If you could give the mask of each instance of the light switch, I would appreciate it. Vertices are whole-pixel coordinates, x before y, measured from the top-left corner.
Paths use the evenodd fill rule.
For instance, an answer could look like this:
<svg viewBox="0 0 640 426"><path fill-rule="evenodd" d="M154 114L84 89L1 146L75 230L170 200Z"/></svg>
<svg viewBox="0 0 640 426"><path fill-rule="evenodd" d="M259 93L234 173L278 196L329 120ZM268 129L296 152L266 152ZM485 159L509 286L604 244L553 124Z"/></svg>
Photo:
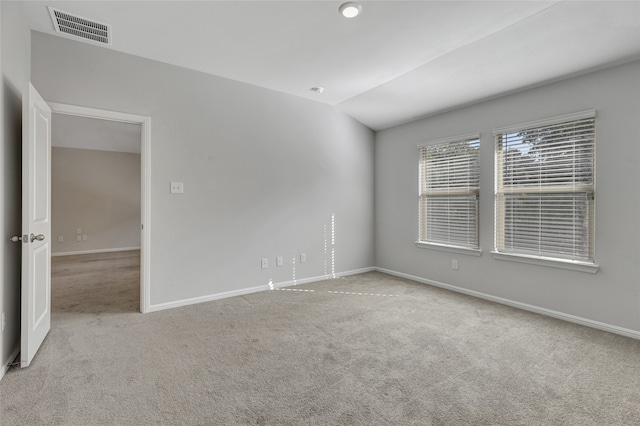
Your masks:
<svg viewBox="0 0 640 426"><path fill-rule="evenodd" d="M175 194L182 193L184 192L183 187L183 182L171 182L170 189L170 193Z"/></svg>

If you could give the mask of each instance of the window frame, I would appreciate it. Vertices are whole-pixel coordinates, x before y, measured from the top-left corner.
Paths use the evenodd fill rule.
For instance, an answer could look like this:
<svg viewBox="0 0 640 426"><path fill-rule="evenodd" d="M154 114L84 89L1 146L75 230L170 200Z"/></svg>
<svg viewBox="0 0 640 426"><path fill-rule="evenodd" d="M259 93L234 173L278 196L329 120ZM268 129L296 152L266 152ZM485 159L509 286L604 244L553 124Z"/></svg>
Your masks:
<svg viewBox="0 0 640 426"><path fill-rule="evenodd" d="M599 267L595 260L595 233L596 203L595 199L596 193L596 130L595 126L596 110L588 110L575 113L552 117L550 118L493 129L494 143L494 248L491 252L493 258L500 260L509 260L519 262L553 267L592 273L596 273ZM593 206L590 211L593 216L589 218L590 222L588 241L588 249L592 258L588 260L577 260L543 254L534 254L523 252L509 252L499 249L499 235L504 235L504 231L500 232L499 227L504 225L504 217L505 211L500 209L498 200L500 195L512 193L530 193L551 194L560 192L567 193L569 188L577 188L591 194ZM499 153L499 139L502 135L538 129L585 119L594 119L594 127L592 151L593 161L593 172L592 183L581 187L576 185L572 186L567 185L549 186L547 191L539 190L545 186L512 188L501 192L503 175L501 157Z"/></svg>
<svg viewBox="0 0 640 426"><path fill-rule="evenodd" d="M480 133L471 133L462 135L423 142L417 145L418 152L418 234L415 243L417 247L432 249L456 253L476 256L480 256L482 252L480 245L480 220L479 216L480 194L480 154L479 150L480 142ZM422 194L423 180L422 150L431 146L441 145L445 145L458 142L469 142L471 141L477 141L478 146L477 150L478 164L478 183L477 187L471 190L454 190L455 195L466 196L473 194L476 196L476 210L475 215L476 229L475 233L476 241L476 246L468 246L425 240L421 240L424 214L422 204L422 198L429 196Z"/></svg>

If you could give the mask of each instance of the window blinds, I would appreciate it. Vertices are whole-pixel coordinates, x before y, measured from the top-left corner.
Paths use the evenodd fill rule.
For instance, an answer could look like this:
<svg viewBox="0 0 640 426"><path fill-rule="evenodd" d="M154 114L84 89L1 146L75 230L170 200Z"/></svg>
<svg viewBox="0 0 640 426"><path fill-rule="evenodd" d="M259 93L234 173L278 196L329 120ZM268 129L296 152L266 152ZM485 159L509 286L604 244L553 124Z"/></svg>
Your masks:
<svg viewBox="0 0 640 426"><path fill-rule="evenodd" d="M466 137L454 138L444 141L428 143L420 146L420 175L419 208L420 218L419 240L423 242L475 249L479 247L478 236L479 159L479 135L471 135Z"/></svg>
<svg viewBox="0 0 640 426"><path fill-rule="evenodd" d="M595 111L590 111L542 123L531 123L520 128L493 131L496 135L496 230L495 237L496 251L562 259L594 262L594 215Z"/></svg>

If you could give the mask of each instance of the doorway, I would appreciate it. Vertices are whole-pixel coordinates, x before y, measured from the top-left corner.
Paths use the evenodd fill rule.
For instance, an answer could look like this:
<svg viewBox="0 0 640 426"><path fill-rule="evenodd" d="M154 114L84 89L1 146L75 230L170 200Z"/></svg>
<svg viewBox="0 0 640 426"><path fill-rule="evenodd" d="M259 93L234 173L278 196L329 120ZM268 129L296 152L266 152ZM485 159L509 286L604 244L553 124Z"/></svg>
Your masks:
<svg viewBox="0 0 640 426"><path fill-rule="evenodd" d="M121 229L120 247L112 250L91 249L98 243L94 240L100 235L93 236L77 222L71 230L67 229L64 235L53 230L52 239L61 246L58 252L64 253L65 246L71 256L55 257L62 272L73 273L72 267L77 275L87 271L87 264L102 265L97 269L91 269L94 276L101 276L100 268L114 268L114 272L122 273L130 279L133 270L139 273L139 291L140 297L139 310L143 313L149 312L150 301L149 270L150 252L149 248L150 184L150 117L57 103L49 103L53 114L53 125L56 126L56 116L60 122L71 123L75 120L86 119L97 120L107 128L140 129L137 134L139 151L139 191L135 193L139 198L139 214L133 224L129 224L129 229ZM95 153L73 150L74 159L65 159L71 162L65 166L73 168L76 164L80 169L95 160ZM106 161L110 158L107 154L101 161ZM131 231L139 233L139 240L137 234L132 236ZM65 224L68 229L72 225ZM139 241L139 257L137 246ZM131 158L125 157L131 163Z"/></svg>

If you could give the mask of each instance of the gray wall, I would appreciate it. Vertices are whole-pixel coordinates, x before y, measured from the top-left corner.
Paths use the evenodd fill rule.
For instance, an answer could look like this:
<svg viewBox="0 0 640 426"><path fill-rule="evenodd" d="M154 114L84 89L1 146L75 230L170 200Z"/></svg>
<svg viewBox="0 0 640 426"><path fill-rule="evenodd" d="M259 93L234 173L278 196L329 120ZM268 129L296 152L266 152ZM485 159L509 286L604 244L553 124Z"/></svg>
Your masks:
<svg viewBox="0 0 640 426"><path fill-rule="evenodd" d="M331 226L331 216L335 215L336 249L335 272L349 271L373 266L373 192L374 134L360 123L326 105L98 47L32 32L32 77L34 84L46 100L151 116L151 305L210 295L291 280L293 276L292 258L303 251L307 254L307 263L295 265L296 279L325 275L324 226ZM184 182L184 195L169 194L170 181ZM262 257L270 258L270 269L259 269ZM284 267L275 268L275 256L285 257Z"/></svg>
<svg viewBox="0 0 640 426"><path fill-rule="evenodd" d="M640 235L640 192L637 187L640 181L640 62L634 62L496 99L379 132L376 138L375 212L376 216L376 266L386 269L609 324L640 331L640 250L637 242ZM601 266L597 275L492 259L490 252L493 248L494 141L492 135L493 128L580 111L589 109L597 109L596 177L596 261ZM483 253L480 258L415 247L417 237L418 150L416 146L419 142L469 133L481 131L481 149L480 242ZM459 259L459 272L451 269L452 258Z"/></svg>
<svg viewBox="0 0 640 426"><path fill-rule="evenodd" d="M0 5L1 23L1 31L0 63L2 78L0 82L0 120L1 156L2 170L0 174L0 186L2 190L0 213L0 221L3 230L0 240L0 266L2 283L0 289L0 307L6 316L6 327L0 339L0 353L3 366L12 361L11 357L20 346L20 244L9 242L9 236L21 233L21 165L22 113L22 94L30 77L30 32L22 16L21 7L18 3L1 1Z"/></svg>
<svg viewBox="0 0 640 426"><path fill-rule="evenodd" d="M71 148L52 147L52 250L53 254L140 247L140 213L141 209L140 172L140 154ZM76 239L78 227L88 239L78 242ZM60 236L65 240L62 242L57 241Z"/></svg>

